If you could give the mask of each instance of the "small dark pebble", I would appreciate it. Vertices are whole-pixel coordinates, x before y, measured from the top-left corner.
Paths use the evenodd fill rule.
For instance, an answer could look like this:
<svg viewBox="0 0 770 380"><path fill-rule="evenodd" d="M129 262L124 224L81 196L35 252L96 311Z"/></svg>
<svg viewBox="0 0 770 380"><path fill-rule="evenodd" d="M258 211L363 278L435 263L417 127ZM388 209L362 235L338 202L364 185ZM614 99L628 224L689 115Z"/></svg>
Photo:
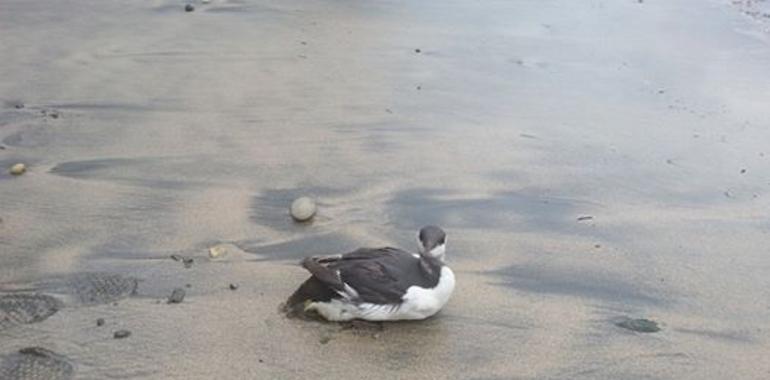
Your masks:
<svg viewBox="0 0 770 380"><path fill-rule="evenodd" d="M599 248L601 248L601 245L599 244L595 244L594 247L598 249Z"/></svg>
<svg viewBox="0 0 770 380"><path fill-rule="evenodd" d="M331 337L329 336L322 336L319 340L320 343L323 344L327 344L331 339Z"/></svg>
<svg viewBox="0 0 770 380"><path fill-rule="evenodd" d="M191 288L192 286L192 285L188 283L188 284L185 285L186 288Z"/></svg>
<svg viewBox="0 0 770 380"><path fill-rule="evenodd" d="M233 283L232 283L228 285L231 290L236 290L238 289L238 285Z"/></svg>
<svg viewBox="0 0 770 380"><path fill-rule="evenodd" d="M581 216L577 218L577 221L579 221L592 220L593 218L593 216Z"/></svg>
<svg viewBox="0 0 770 380"><path fill-rule="evenodd" d="M747 170L745 169L741 169L740 172L741 174L745 174Z"/></svg>
<svg viewBox="0 0 770 380"><path fill-rule="evenodd" d="M657 322L651 320L645 319L627 319L616 323L616 326L633 331L643 333L653 333L658 332L661 330Z"/></svg>
<svg viewBox="0 0 770 380"><path fill-rule="evenodd" d="M118 302L114 302L113 305L113 306L117 306L120 304Z"/></svg>
<svg viewBox="0 0 770 380"><path fill-rule="evenodd" d="M96 321L96 325L99 326L103 326L105 324L105 320L102 318L98 318Z"/></svg>
<svg viewBox="0 0 770 380"><path fill-rule="evenodd" d="M131 334L131 332L127 330L119 330L115 332L114 333L114 338L117 339L121 339L129 337Z"/></svg>
<svg viewBox="0 0 770 380"><path fill-rule="evenodd" d="M22 103L18 103L14 105L14 108L18 109L22 109L26 106Z"/></svg>
<svg viewBox="0 0 770 380"><path fill-rule="evenodd" d="M195 7L191 4L187 4L184 9L185 9L186 12L191 12L195 10Z"/></svg>
<svg viewBox="0 0 770 380"><path fill-rule="evenodd" d="M177 254L174 254L170 255L170 258L175 261L183 261L184 259L181 255Z"/></svg>
<svg viewBox="0 0 770 380"><path fill-rule="evenodd" d="M259 359L258 361L259 363L263 363L264 362L263 359Z"/></svg>
<svg viewBox="0 0 770 380"><path fill-rule="evenodd" d="M421 90L421 86L417 86L416 88L417 90Z"/></svg>
<svg viewBox="0 0 770 380"><path fill-rule="evenodd" d="M192 258L183 258L183 263L185 267L186 268L190 268L194 262L194 259Z"/></svg>
<svg viewBox="0 0 770 380"><path fill-rule="evenodd" d="M307 42L305 41L301 41L302 46L303 45L307 45Z"/></svg>
<svg viewBox="0 0 770 380"><path fill-rule="evenodd" d="M54 111L49 114L49 116L52 118L57 119L60 115L58 111Z"/></svg>
<svg viewBox="0 0 770 380"><path fill-rule="evenodd" d="M176 290L175 288L170 296L169 295L168 302L170 304L175 304L180 303L182 302L184 298L186 293L184 289L180 288L176 288Z"/></svg>
<svg viewBox="0 0 770 380"><path fill-rule="evenodd" d="M1 145L0 146L0 150L4 150L7 148L5 146Z"/></svg>
<svg viewBox="0 0 770 380"><path fill-rule="evenodd" d="M421 49L417 48L419 49L415 49L415 53L421 53Z"/></svg>

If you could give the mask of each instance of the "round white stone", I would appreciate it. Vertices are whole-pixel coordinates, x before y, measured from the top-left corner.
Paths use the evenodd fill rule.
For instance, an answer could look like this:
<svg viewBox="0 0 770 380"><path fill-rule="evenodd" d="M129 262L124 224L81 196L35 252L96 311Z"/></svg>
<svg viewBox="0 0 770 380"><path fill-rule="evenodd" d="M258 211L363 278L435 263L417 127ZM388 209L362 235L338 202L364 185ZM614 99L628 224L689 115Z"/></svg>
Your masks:
<svg viewBox="0 0 770 380"><path fill-rule="evenodd" d="M300 197L292 203L290 211L291 215L295 220L300 221L306 221L310 219L315 215L317 208L315 202L311 199L307 197Z"/></svg>
<svg viewBox="0 0 770 380"><path fill-rule="evenodd" d="M10 168L10 173L14 175L19 175L23 174L26 170L26 168L25 164L21 163L17 163Z"/></svg>

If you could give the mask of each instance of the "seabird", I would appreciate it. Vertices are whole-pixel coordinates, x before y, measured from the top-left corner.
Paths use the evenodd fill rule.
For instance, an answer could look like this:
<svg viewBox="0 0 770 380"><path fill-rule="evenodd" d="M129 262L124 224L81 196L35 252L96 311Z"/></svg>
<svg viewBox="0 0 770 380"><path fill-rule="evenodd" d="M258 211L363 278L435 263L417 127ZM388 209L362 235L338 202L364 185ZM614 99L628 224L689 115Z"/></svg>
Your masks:
<svg viewBox="0 0 770 380"><path fill-rule="evenodd" d="M455 278L451 269L445 265L446 234L440 227L426 226L419 231L418 238L421 248L419 254L410 253L396 248L362 248L346 254L307 257L300 264L312 274L289 299L287 306L297 312L315 311L328 321L346 321L357 319L373 321L416 320L428 318L438 312L450 298L455 286Z"/></svg>

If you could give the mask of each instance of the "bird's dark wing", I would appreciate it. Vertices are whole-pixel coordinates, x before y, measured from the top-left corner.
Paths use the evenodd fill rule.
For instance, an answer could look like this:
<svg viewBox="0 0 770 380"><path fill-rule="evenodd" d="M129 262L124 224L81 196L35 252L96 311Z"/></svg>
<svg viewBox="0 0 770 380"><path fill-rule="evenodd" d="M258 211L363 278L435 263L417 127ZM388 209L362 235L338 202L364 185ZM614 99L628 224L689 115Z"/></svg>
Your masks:
<svg viewBox="0 0 770 380"><path fill-rule="evenodd" d="M381 304L393 304L400 303L408 288L413 285L418 285L422 283L422 274L419 260L407 252L392 248L381 248L379 249L361 249L344 255L338 260L328 265L330 269L339 270L341 281L351 287L358 293L360 302L365 302Z"/></svg>
<svg viewBox="0 0 770 380"><path fill-rule="evenodd" d="M311 273L318 280L333 290L339 292L344 291L344 285L340 278L338 271L323 265L315 258L307 257L300 264Z"/></svg>

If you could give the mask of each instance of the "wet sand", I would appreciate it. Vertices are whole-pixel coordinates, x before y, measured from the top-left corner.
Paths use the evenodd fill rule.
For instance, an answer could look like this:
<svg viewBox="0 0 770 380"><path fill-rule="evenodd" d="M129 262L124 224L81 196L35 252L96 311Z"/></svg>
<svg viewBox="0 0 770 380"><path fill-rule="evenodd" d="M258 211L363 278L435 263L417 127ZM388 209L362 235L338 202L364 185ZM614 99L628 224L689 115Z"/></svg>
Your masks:
<svg viewBox="0 0 770 380"><path fill-rule="evenodd" d="M3 1L0 5L0 251L0 296L42 294L35 307L0 324L0 374L21 379L20 348L40 346L62 357L25 362L53 378L305 379L309 378L434 379L760 379L770 377L770 221L767 214L770 204L770 91L770 20L765 2L707 1L475 2L213 1L186 13L183 3L168 1L127 2L78 0L69 2ZM295 262L306 255L344 252L363 246L414 247L416 229L429 222L443 226L449 233L448 257L459 281L454 297L441 313L428 321L356 328L284 318L278 307L307 276ZM312 224L295 224L286 213L292 200L301 194L316 197L320 211ZM622 318L648 318L662 325L658 333L636 333L615 326ZM227 242L230 253L219 261L208 260L208 247ZM15 162L26 162L29 171L18 177L6 172ZM166 303L174 288L187 290L182 304ZM189 269L169 256L194 257ZM125 329L132 335L115 340L114 332ZM53 312L38 322L29 315Z"/></svg>

